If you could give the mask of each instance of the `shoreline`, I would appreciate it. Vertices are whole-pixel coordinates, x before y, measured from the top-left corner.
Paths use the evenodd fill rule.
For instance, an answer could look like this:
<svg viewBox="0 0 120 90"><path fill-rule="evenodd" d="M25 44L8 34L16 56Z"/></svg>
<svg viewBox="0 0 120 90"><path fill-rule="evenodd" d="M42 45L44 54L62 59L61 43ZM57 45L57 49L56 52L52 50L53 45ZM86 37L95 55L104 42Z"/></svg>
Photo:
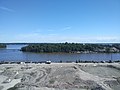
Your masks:
<svg viewBox="0 0 120 90"><path fill-rule="evenodd" d="M111 60L103 61L102 60L100 61L91 60L93 61L86 60L82 60L70 61L63 61L61 60L57 62L53 62L49 60L50 63L49 64L54 63L120 63L120 60ZM0 65L3 64L19 64L23 63L26 64L24 63L29 64L33 63L36 64L42 64L43 63L48 64L47 62L49 61L0 61Z"/></svg>

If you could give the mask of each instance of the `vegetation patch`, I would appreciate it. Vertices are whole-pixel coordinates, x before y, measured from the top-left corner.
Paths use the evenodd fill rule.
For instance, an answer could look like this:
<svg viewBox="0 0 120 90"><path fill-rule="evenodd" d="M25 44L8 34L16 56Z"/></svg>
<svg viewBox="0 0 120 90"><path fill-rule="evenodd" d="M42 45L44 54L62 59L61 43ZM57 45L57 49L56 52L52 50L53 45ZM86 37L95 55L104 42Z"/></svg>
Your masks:
<svg viewBox="0 0 120 90"><path fill-rule="evenodd" d="M0 48L6 48L6 44L0 44Z"/></svg>
<svg viewBox="0 0 120 90"><path fill-rule="evenodd" d="M45 53L43 52L48 53L58 52L71 53L116 53L120 52L120 44L111 44L113 45L105 44L87 44L73 43L69 43L65 42L67 43L47 43L33 44L29 44L29 45L22 48L21 47L21 51L30 52L36 52Z"/></svg>
<svg viewBox="0 0 120 90"><path fill-rule="evenodd" d="M49 80L50 85L51 84L54 84L55 80L53 79Z"/></svg>

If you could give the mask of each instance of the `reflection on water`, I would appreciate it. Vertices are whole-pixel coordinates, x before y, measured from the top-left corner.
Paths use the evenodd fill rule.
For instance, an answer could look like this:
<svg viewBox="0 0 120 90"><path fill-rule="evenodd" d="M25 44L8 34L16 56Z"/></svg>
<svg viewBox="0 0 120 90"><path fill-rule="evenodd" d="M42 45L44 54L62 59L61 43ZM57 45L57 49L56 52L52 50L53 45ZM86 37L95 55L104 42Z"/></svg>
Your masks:
<svg viewBox="0 0 120 90"><path fill-rule="evenodd" d="M24 46L25 45L10 45L6 47L8 48L6 49L1 49L0 52L0 61L43 61L50 60L54 62L59 62L60 60L65 61L69 61L84 60L90 60L99 61L103 60L106 61L111 60L111 54L106 54L102 53L96 54L72 54L62 53L64 54L60 53L53 54L47 53L35 53L25 52L19 51L20 48ZM120 60L120 55L119 53L116 53L112 54L112 60Z"/></svg>

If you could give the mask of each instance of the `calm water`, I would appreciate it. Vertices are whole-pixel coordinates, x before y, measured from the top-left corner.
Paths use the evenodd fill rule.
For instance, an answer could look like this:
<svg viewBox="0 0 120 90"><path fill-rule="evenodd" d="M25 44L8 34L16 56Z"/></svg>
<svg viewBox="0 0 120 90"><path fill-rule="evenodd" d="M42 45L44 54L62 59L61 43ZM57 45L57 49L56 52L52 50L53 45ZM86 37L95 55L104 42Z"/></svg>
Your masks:
<svg viewBox="0 0 120 90"><path fill-rule="evenodd" d="M41 53L32 53L19 51L20 48L26 45L7 45L7 48L5 49L0 49L0 61L43 61L50 60L54 62L59 62L60 60L65 61L69 61L84 60L91 60L98 61L105 60L103 61L111 60L111 56L112 56L112 60L120 60L120 55L119 53L109 54L101 54L103 53L99 54L64 54L66 53L62 54L58 54L60 53L55 54Z"/></svg>

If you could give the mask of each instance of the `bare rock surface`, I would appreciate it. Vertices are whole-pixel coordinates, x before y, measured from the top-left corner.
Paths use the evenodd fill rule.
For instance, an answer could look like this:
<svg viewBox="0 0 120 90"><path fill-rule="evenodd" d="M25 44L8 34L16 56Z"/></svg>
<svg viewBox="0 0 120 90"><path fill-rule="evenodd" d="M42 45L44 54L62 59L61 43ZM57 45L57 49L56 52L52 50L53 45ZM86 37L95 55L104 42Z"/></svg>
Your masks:
<svg viewBox="0 0 120 90"><path fill-rule="evenodd" d="M50 64L23 64L25 65L17 64L6 64L0 65L0 90L119 90L120 86L120 64L118 63L77 63L54 63Z"/></svg>

